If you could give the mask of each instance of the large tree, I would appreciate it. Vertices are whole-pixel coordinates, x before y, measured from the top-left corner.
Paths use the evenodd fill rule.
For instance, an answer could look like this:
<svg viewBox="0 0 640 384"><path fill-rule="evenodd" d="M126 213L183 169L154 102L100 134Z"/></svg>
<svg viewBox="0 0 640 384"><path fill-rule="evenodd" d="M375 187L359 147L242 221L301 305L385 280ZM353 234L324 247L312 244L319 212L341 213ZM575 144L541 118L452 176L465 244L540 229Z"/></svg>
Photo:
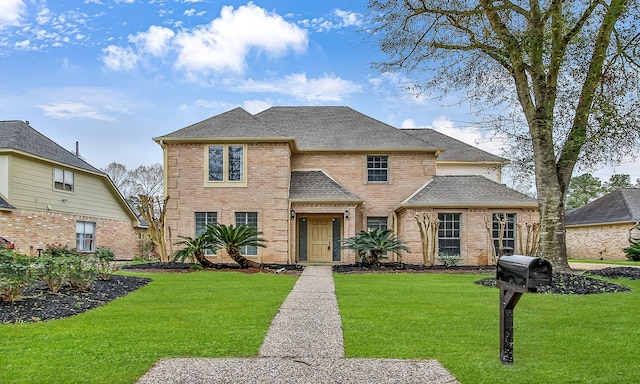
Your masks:
<svg viewBox="0 0 640 384"><path fill-rule="evenodd" d="M513 1L502 0L368 0L373 20L372 34L389 60L375 65L380 72L408 72L412 83L422 90L435 88L449 92L464 90L466 99L495 112L492 124L503 129L508 125L512 125L514 135L523 139L532 149L537 194L541 216L540 237L540 254L549 259L557 269L567 269L564 199L574 168L579 161L595 162L629 154L629 149L640 142L638 103L639 36L637 0ZM519 126L527 127L524 132L516 132Z"/></svg>

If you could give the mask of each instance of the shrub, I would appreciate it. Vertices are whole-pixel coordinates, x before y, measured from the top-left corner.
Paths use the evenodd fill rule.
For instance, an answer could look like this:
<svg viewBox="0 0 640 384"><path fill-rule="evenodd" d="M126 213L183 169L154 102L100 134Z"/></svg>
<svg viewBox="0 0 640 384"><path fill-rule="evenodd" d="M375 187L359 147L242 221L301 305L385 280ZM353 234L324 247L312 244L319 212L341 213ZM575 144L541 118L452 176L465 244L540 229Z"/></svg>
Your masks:
<svg viewBox="0 0 640 384"><path fill-rule="evenodd" d="M449 267L453 267L459 265L462 260L461 255L459 254L447 253L439 253L438 255L438 259L444 266Z"/></svg>
<svg viewBox="0 0 640 384"><path fill-rule="evenodd" d="M36 259L36 273L39 279L45 283L52 294L57 294L65 282L67 274L67 265L68 259L65 257L53 256L50 254L46 253Z"/></svg>
<svg viewBox="0 0 640 384"><path fill-rule="evenodd" d="M624 253L625 252L628 259L632 261L640 261L640 240L637 240L633 242L632 241L632 245L624 249Z"/></svg>
<svg viewBox="0 0 640 384"><path fill-rule="evenodd" d="M26 256L21 255L13 251L5 250L0 250L0 300L7 300L13 302L21 300L21 297L24 287L33 281L33 274L31 266L31 260Z"/></svg>
<svg viewBox="0 0 640 384"><path fill-rule="evenodd" d="M98 246L95 253L97 272L98 279L103 280L109 280L114 272L116 266L114 254L110 248L103 246Z"/></svg>
<svg viewBox="0 0 640 384"><path fill-rule="evenodd" d="M54 243L50 244L47 244L44 249L43 253L56 257L78 256L78 252L75 248L71 248L67 245L62 245L58 243Z"/></svg>
<svg viewBox="0 0 640 384"><path fill-rule="evenodd" d="M68 258L67 267L67 278L71 288L82 292L89 290L97 278L97 266L96 259L92 257L77 255Z"/></svg>

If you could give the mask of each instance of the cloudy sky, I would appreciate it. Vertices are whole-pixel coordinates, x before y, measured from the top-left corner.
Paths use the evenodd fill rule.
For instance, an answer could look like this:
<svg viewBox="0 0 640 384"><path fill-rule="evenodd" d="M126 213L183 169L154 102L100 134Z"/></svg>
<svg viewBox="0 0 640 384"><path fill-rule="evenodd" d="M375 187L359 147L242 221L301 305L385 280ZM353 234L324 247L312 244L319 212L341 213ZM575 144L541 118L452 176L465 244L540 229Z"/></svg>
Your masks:
<svg viewBox="0 0 640 384"><path fill-rule="evenodd" d="M430 127L501 156L501 142L480 140L481 133L474 128L472 115L454 99L437 100L411 94L406 90L407 80L399 75L376 73L369 63L385 59L366 33L366 0L328 0L316 1L266 0L253 2L225 0L0 0L0 120L22 120L66 148L73 150L78 140L82 157L94 166L101 168L116 160L130 168L162 162L162 150L152 139L239 106L254 114L274 105L345 105L396 127ZM640 170L623 165L616 170L640 179ZM604 170L594 175L606 179L612 170Z"/></svg>

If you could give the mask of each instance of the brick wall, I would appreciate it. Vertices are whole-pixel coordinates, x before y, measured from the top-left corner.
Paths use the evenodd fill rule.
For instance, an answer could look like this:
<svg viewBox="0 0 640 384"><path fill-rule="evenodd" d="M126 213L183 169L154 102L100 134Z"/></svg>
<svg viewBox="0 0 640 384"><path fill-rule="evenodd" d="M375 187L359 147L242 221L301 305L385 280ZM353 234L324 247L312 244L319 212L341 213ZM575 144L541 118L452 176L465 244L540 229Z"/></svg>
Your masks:
<svg viewBox="0 0 640 384"><path fill-rule="evenodd" d="M566 231L567 237L567 254L569 259L589 259L612 260L627 260L626 255L623 250L630 245L629 240L629 230L633 227L634 223L623 223L619 224L599 225L590 226L568 227Z"/></svg>
<svg viewBox="0 0 640 384"><path fill-rule="evenodd" d="M37 248L43 249L47 244L55 243L76 248L76 221L83 221L96 223L96 246L106 246L110 248L118 259L132 259L140 253L138 237L131 222L116 220L41 211L17 210L13 211L0 211L0 235L16 243L16 250L23 254L34 256L38 253Z"/></svg>

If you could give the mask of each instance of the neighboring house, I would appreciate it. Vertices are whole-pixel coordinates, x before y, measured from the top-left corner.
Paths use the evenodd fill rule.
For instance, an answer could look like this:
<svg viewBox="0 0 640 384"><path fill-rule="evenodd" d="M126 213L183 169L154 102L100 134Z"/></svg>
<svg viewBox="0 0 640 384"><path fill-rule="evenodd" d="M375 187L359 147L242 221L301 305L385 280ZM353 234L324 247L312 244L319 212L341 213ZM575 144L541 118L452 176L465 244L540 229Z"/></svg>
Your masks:
<svg viewBox="0 0 640 384"><path fill-rule="evenodd" d="M340 242L362 230L377 228L393 229L408 245L411 251L402 255L402 262L422 264L422 241L413 212L427 212L440 220L438 242L439 251L461 254L464 264L474 265L492 263L493 244L500 231L499 218L506 218L502 245L520 249L520 226L538 220L537 200L499 184L501 168L505 160L428 129L420 130L400 130L347 107L273 107L255 115L237 108L160 137L153 138L164 149L165 193L170 196L166 217L167 232L175 243L178 235L194 237L210 223L256 225L268 241L266 248L246 248L242 253L262 263L352 263L358 260L353 252L339 249ZM230 261L222 251L212 257L216 262ZM446 147L452 148L450 156Z"/></svg>
<svg viewBox="0 0 640 384"><path fill-rule="evenodd" d="M608 194L582 207L566 213L567 252L569 259L576 259L627 260L626 255L623 249L631 245L630 240L640 240L640 189L628 188L622 188Z"/></svg>
<svg viewBox="0 0 640 384"><path fill-rule="evenodd" d="M49 139L22 121L0 121L0 235L16 243L16 251L29 255L35 255L48 244L58 244L71 247L83 252L94 252L97 246L106 246L112 249L118 259L131 259L138 253L139 242L136 232L141 223L107 175Z"/></svg>

